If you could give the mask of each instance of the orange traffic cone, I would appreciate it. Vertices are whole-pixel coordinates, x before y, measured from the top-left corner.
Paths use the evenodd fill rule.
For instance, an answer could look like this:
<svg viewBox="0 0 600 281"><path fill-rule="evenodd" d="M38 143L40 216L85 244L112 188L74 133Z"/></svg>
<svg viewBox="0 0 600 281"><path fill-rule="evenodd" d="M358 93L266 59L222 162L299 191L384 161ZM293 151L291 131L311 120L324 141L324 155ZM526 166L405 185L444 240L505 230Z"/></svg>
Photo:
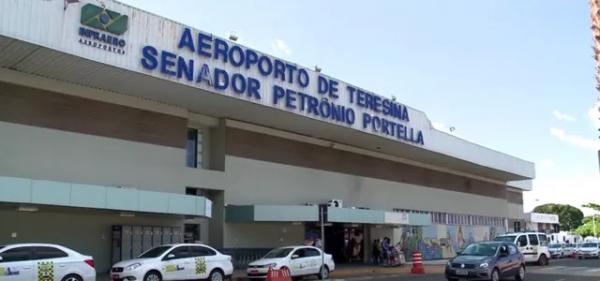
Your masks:
<svg viewBox="0 0 600 281"><path fill-rule="evenodd" d="M412 255L412 264L411 273L416 274L423 274L426 272L425 271L422 260L422 253L418 251L414 251Z"/></svg>
<svg viewBox="0 0 600 281"><path fill-rule="evenodd" d="M271 266L269 266L267 274L266 279L265 281L278 281L274 278L275 270L273 270Z"/></svg>
<svg viewBox="0 0 600 281"><path fill-rule="evenodd" d="M279 281L292 281L291 275L289 270L287 268L284 268L280 269L281 274L279 275L281 276Z"/></svg>

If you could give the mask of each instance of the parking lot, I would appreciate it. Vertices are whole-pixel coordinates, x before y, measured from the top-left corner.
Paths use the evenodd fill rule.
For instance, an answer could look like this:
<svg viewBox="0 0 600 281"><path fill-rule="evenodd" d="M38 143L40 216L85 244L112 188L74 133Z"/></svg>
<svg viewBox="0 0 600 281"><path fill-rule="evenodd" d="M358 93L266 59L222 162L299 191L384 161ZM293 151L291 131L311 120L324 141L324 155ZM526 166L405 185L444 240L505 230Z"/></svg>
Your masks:
<svg viewBox="0 0 600 281"><path fill-rule="evenodd" d="M543 267L532 265L528 266L526 278L527 281L600 281L600 260L596 259L579 260L573 259L561 259L551 261L549 266ZM430 274L418 275L395 274L374 276L351 277L337 280L345 280L360 281L364 280L399 281L442 281L446 280L443 274L435 273Z"/></svg>

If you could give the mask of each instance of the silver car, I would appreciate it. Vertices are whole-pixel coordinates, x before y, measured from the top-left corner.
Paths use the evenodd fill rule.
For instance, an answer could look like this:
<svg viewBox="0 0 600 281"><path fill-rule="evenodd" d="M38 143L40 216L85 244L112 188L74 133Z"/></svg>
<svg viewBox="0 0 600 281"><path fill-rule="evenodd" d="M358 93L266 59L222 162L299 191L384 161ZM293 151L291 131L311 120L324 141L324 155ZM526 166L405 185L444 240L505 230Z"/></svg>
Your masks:
<svg viewBox="0 0 600 281"><path fill-rule="evenodd" d="M486 280L497 281L507 278L513 278L518 281L524 280L525 276L525 261L523 256L515 245L509 242L497 241L491 241L489 242L481 242L470 244L454 258L449 261L445 270L445 275L448 281L456 281L460 279L473 280Z"/></svg>

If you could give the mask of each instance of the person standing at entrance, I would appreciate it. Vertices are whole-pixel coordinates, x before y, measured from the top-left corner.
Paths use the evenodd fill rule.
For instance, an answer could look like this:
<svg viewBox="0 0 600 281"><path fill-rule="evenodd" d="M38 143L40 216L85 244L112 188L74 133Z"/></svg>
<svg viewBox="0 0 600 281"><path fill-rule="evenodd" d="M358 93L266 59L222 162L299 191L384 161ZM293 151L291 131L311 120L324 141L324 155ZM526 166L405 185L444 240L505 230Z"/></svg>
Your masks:
<svg viewBox="0 0 600 281"><path fill-rule="evenodd" d="M316 238L316 240L314 240L313 246L324 250L323 248L323 244L321 239L320 238Z"/></svg>
<svg viewBox="0 0 600 281"><path fill-rule="evenodd" d="M352 238L353 242L352 253L352 259L355 261L361 261L362 259L362 251L363 235L358 230L354 230L354 235Z"/></svg>
<svg viewBox="0 0 600 281"><path fill-rule="evenodd" d="M376 239L373 241L372 248L372 260L375 266L380 264L381 256L381 244L380 239Z"/></svg>
<svg viewBox="0 0 600 281"><path fill-rule="evenodd" d="M391 250L390 249L391 245L390 244L390 240L388 237L384 237L381 243L382 258L382 262L384 265L388 265L389 263L390 254Z"/></svg>

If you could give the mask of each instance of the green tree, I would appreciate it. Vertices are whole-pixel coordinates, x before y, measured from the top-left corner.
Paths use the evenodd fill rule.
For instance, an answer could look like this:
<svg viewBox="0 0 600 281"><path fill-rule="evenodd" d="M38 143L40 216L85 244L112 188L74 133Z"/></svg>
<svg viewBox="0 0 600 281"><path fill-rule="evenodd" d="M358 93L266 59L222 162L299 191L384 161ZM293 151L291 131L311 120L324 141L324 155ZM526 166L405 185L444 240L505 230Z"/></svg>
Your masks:
<svg viewBox="0 0 600 281"><path fill-rule="evenodd" d="M576 229L575 228L575 232L583 237L592 236L594 235L594 223L591 216L587 216L582 220L583 224ZM600 221L598 221L599 217L596 217L595 227L596 229L596 234L600 234Z"/></svg>
<svg viewBox="0 0 600 281"><path fill-rule="evenodd" d="M538 213L555 214L559 215L559 221L562 229L567 231L574 230L582 224L582 220L584 216L582 211L574 206L563 204L557 204L552 203L548 204L545 204L535 207L533 211ZM598 207L600 208L600 204Z"/></svg>
<svg viewBox="0 0 600 281"><path fill-rule="evenodd" d="M582 205L583 208L588 208L592 209L596 211L600 211L600 205L593 203L590 203Z"/></svg>
<svg viewBox="0 0 600 281"><path fill-rule="evenodd" d="M595 224L592 216L587 216L583 218L582 222L583 224L575 230L576 233L584 237L588 236L592 236L595 234L600 234L600 223L599 218L597 215L595 218ZM595 211L600 211L600 205L598 204L593 203L590 203L582 205L583 208L589 208L594 210ZM594 233L594 226L596 231Z"/></svg>

